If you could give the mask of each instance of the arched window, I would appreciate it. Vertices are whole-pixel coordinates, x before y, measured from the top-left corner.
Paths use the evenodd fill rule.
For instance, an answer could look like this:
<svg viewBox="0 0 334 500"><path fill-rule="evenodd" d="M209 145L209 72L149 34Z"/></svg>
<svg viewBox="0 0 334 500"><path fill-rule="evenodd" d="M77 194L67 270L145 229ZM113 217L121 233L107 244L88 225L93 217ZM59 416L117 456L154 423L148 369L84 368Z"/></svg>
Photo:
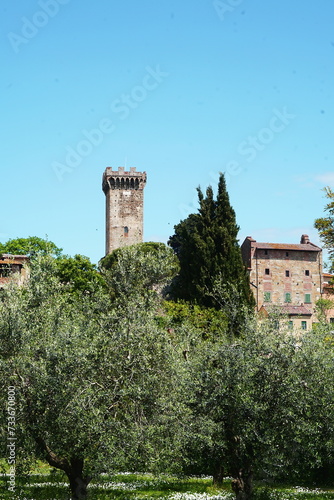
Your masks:
<svg viewBox="0 0 334 500"><path fill-rule="evenodd" d="M129 230L127 226L124 226L123 230L124 228L124 237L127 237L129 232Z"/></svg>

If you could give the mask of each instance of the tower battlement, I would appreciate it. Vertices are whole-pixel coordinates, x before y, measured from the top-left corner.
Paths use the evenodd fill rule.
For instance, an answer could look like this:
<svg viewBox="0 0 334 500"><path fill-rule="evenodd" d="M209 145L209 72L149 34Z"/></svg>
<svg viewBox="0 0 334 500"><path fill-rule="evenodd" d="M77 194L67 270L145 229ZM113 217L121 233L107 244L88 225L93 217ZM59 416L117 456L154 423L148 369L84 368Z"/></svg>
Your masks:
<svg viewBox="0 0 334 500"><path fill-rule="evenodd" d="M118 170L114 171L111 167L107 167L103 175L102 188L105 193L110 189L144 189L146 182L146 172L137 172L135 167L130 167L130 171L126 171L124 167L118 167Z"/></svg>
<svg viewBox="0 0 334 500"><path fill-rule="evenodd" d="M142 242L143 236L143 192L146 182L146 172L137 172L135 167L131 167L128 171L123 166L114 171L111 167L107 167L103 174L102 183L102 188L106 196L106 254L108 254L117 248Z"/></svg>

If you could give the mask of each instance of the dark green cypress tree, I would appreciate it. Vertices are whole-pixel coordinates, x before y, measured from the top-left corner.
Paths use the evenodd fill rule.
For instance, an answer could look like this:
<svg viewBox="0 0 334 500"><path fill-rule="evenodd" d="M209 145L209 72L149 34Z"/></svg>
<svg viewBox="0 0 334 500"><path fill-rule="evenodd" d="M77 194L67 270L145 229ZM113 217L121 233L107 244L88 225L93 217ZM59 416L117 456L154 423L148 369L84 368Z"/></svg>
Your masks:
<svg viewBox="0 0 334 500"><path fill-rule="evenodd" d="M192 214L175 226L175 234L171 236L168 243L178 256L180 263L180 272L173 284L172 294L175 299L183 299L207 307L221 308L213 293L217 279L228 293L229 287L236 291L240 302L239 306L243 305L251 308L254 304L254 299L250 288L248 275L242 260L241 252L237 238L239 228L236 222L235 213L230 203L226 187L225 176L221 174L219 180L217 197L215 200L211 185L207 188L205 198L200 188L198 188L199 208L198 213Z"/></svg>

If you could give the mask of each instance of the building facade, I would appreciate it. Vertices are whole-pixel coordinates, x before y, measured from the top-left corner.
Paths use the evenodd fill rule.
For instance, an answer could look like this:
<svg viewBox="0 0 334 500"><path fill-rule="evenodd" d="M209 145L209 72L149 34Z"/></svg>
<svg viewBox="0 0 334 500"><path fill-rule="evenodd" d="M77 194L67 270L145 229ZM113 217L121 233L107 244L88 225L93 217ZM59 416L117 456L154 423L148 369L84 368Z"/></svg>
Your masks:
<svg viewBox="0 0 334 500"><path fill-rule="evenodd" d="M102 188L106 197L106 255L118 248L142 242L143 238L143 212L144 190L146 182L146 172L137 172L135 167L131 167L129 171L125 171L125 167L119 167L117 171L113 171L111 167L107 167L103 175L102 184Z"/></svg>
<svg viewBox="0 0 334 500"><path fill-rule="evenodd" d="M323 276L322 271L322 249L311 243L307 234L302 236L299 244L259 243L251 237L247 237L241 247L242 255L249 272L251 285L256 302L257 311L268 312L273 305L280 307L290 320L291 325L308 330L315 319L315 302L322 297Z"/></svg>
<svg viewBox="0 0 334 500"><path fill-rule="evenodd" d="M0 288L3 288L10 280L13 276L17 278L19 283L23 283L27 277L27 269L25 266L29 261L29 257L25 255L0 254Z"/></svg>

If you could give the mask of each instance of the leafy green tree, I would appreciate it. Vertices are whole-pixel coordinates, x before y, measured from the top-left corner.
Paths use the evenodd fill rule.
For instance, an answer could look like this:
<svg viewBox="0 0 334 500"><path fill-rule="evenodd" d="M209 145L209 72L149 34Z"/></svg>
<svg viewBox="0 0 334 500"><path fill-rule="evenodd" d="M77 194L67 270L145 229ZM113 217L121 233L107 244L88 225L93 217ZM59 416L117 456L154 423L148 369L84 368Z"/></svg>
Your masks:
<svg viewBox="0 0 334 500"><path fill-rule="evenodd" d="M92 264L89 258L82 255L76 254L74 257L64 256L59 257L55 262L56 270L57 275L62 283L67 285L70 292L85 292L90 293L98 286L104 286L104 281L101 275L98 271L96 265Z"/></svg>
<svg viewBox="0 0 334 500"><path fill-rule="evenodd" d="M163 304L163 311L164 315L160 317L162 324L166 324L166 327L173 328L180 326L187 326L187 328L194 329L198 332L202 332L201 334L203 339L212 339L217 336L224 335L227 329L227 319L226 315L223 311L212 308L207 308L203 307L183 301L173 302L175 301L167 300Z"/></svg>
<svg viewBox="0 0 334 500"><path fill-rule="evenodd" d="M67 285L67 290L71 292L79 291L91 292L93 288L98 285L103 286L104 281L97 269L97 266L91 263L89 258L83 255L77 254L72 257L62 254L62 249L56 246L53 242L37 237L30 237L26 238L20 238L9 240L5 243L0 245L0 253L4 253L29 255L32 259L40 255L49 255L56 259L55 263L58 276L61 282Z"/></svg>
<svg viewBox="0 0 334 500"><path fill-rule="evenodd" d="M330 299L322 298L321 298L316 301L315 306L315 310L317 318L320 323L326 323L327 321L327 313L329 310L334 308L334 301Z"/></svg>
<svg viewBox="0 0 334 500"><path fill-rule="evenodd" d="M231 206L226 188L224 175L220 174L217 197L215 200L212 187L206 189L206 198L198 187L199 207L198 213L192 214L175 226L175 234L171 236L168 243L173 249L180 261L180 271L174 283L172 291L174 298L182 299L208 307L220 308L212 294L214 282L219 276L222 283L228 286L232 284L237 288L241 302L251 307L255 304L250 288L248 276L242 258L237 236L239 228L236 222L235 212Z"/></svg>
<svg viewBox="0 0 334 500"><path fill-rule="evenodd" d="M69 301L63 285L59 280L55 260L48 256L34 258L28 283L23 287L17 286L14 281L3 292L0 304L0 378L2 402L5 406L6 387L14 386L16 394L16 436L24 459L33 456L46 460L50 465L63 471L67 475L73 499L86 499L87 487L93 475L104 470L143 470L161 466L172 452L179 422L177 405L170 396L177 393L177 362L182 356L176 356L177 348L166 331L160 329L155 319L156 310L159 306L159 295L139 285L136 290L131 280L131 295L122 293L128 286L119 286L117 296L113 302L98 287L91 295L77 290L74 300ZM128 262L118 261L117 280L129 278L128 269L121 270ZM6 416L3 412L0 417L3 421L2 429L6 428ZM6 443L6 437L2 436L1 443Z"/></svg>
<svg viewBox="0 0 334 500"><path fill-rule="evenodd" d="M0 253L7 253L19 255L28 255L31 257L35 255L43 255L50 254L55 257L59 257L62 253L62 249L58 247L52 242L45 239L40 238L36 236L25 238L10 239L5 243L0 243Z"/></svg>
<svg viewBox="0 0 334 500"><path fill-rule="evenodd" d="M232 486L238 500L248 500L253 496L253 477L267 476L284 478L291 477L310 479L312 472L333 464L333 438L331 430L334 420L332 402L334 386L334 352L326 340L326 334L319 331L316 336L312 331L297 341L287 330L272 332L264 322L260 328L256 328L241 339L230 341L206 342L189 354L187 403L191 412L189 428L193 429L185 450L185 456L190 458L187 472L212 474L216 483L220 483L224 476L233 476Z"/></svg>
<svg viewBox="0 0 334 500"><path fill-rule="evenodd" d="M323 243L324 247L329 250L330 266L330 272L334 272L334 193L332 189L328 186L324 188L326 196L329 201L325 207L325 211L328 215L324 217L316 219L314 223L314 227L319 231L320 238Z"/></svg>

